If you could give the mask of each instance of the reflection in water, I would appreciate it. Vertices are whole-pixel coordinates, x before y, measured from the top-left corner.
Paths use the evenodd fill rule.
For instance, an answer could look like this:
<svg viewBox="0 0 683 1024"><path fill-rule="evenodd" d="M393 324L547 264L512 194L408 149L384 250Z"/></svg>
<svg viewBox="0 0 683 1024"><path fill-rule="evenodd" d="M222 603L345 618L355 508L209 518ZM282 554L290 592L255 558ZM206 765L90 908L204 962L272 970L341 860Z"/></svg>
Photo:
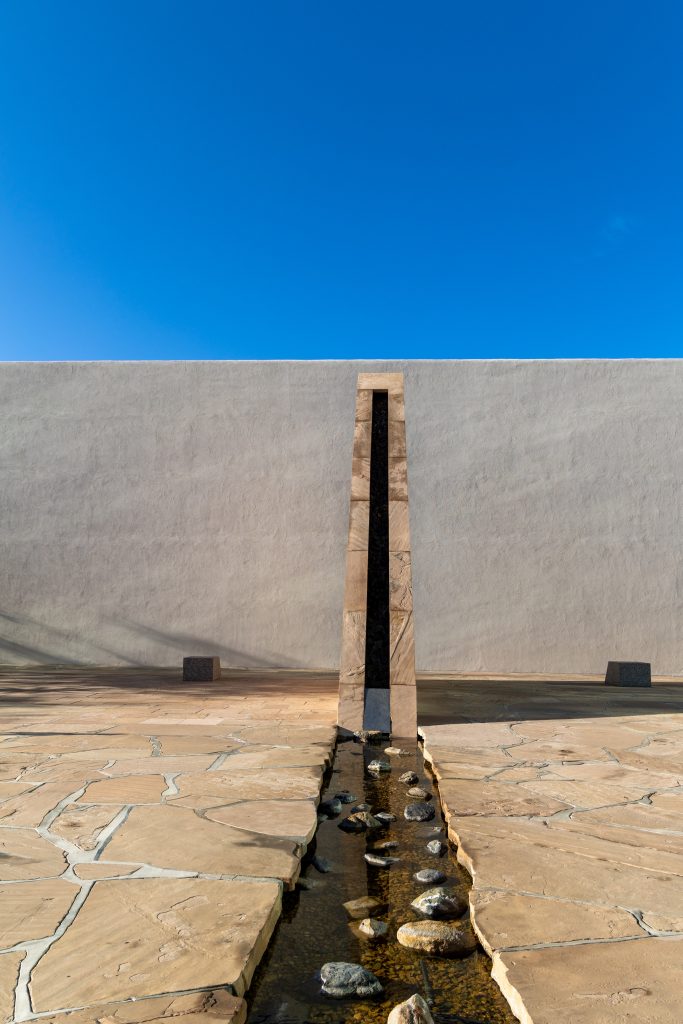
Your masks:
<svg viewBox="0 0 683 1024"><path fill-rule="evenodd" d="M391 1008L417 991L431 1003L435 1024L514 1024L514 1018L490 975L490 959L480 950L464 960L427 957L399 945L395 937L399 925L419 918L409 904L425 887L412 879L416 870L438 867L448 875L447 884L467 894L470 878L457 863L453 849L437 858L425 849L430 838L446 838L436 788L417 747L407 756L391 757L392 771L374 778L364 768L373 758L385 758L382 747L340 741L322 799L347 789L376 811L386 810L396 815L396 821L380 831L351 834L338 829L338 823L356 804L344 805L340 818L321 822L296 892L285 896L283 915L268 951L257 972L247 997L250 1007L249 1024L346 1024L385 1024ZM318 971L328 961L359 962L378 976L384 987L383 995L374 999L335 1000L321 995ZM387 906L385 912L373 914L389 924L388 939L373 941L356 937L342 903L368 894ZM433 793L436 819L426 824L405 821L403 810L411 799L397 777L410 769L417 771L422 787ZM402 859L388 868L372 867L365 862L364 853L385 840L397 840L398 848L386 851ZM331 862L330 873L320 873L310 860L314 854Z"/></svg>

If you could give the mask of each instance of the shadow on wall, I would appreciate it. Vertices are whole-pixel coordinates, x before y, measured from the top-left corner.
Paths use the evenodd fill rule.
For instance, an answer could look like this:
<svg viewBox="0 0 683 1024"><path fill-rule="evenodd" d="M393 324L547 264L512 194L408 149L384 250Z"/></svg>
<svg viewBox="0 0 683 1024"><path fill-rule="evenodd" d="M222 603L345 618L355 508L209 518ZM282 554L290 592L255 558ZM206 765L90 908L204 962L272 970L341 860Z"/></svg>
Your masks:
<svg viewBox="0 0 683 1024"><path fill-rule="evenodd" d="M123 652L78 636L74 632L55 627L26 615L0 611L0 664L14 664L20 659L31 664L54 665L120 665L143 668L150 663L133 658ZM181 632L169 633L144 624L120 618L114 618L109 621L118 630L149 640L162 647L178 649L178 665L184 655L216 655L220 657L224 667L267 670L281 668L303 668L290 660L267 651L267 658L225 646L203 638ZM41 646L16 639L8 634L23 633L38 633L47 641ZM158 664L170 664L163 661Z"/></svg>

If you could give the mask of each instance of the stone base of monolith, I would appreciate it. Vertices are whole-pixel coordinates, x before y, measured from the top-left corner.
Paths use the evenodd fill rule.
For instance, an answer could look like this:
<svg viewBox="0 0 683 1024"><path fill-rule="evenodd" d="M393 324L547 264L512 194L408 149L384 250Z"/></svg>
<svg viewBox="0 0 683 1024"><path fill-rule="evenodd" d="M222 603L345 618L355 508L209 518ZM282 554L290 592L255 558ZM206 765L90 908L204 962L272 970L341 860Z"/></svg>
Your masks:
<svg viewBox="0 0 683 1024"><path fill-rule="evenodd" d="M651 687L651 663L609 661L605 678L605 684L610 686L631 687Z"/></svg>

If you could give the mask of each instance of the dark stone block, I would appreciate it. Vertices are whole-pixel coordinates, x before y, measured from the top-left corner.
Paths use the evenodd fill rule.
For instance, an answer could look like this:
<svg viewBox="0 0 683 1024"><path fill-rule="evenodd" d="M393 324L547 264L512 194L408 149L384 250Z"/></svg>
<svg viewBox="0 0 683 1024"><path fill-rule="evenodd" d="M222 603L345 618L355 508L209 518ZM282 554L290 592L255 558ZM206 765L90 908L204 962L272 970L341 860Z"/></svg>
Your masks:
<svg viewBox="0 0 683 1024"><path fill-rule="evenodd" d="M609 661L605 678L605 685L628 687L651 687L651 663Z"/></svg>
<svg viewBox="0 0 683 1024"><path fill-rule="evenodd" d="M215 681L221 678L220 657L200 657L195 656L183 658L183 681Z"/></svg>

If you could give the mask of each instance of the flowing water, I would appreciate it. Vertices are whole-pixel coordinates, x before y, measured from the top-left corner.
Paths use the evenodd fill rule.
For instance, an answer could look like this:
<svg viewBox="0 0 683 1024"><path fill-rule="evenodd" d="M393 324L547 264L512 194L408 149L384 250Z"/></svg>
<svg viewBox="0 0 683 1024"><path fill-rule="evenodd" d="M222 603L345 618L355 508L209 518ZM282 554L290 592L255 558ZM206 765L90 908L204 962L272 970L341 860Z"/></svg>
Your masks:
<svg viewBox="0 0 683 1024"><path fill-rule="evenodd" d="M301 881L295 892L285 895L282 917L248 994L249 1024L385 1024L391 1008L417 991L431 1004L435 1024L514 1024L514 1017L490 975L490 959L480 948L464 960L430 957L401 946L396 940L396 929L405 922L421 918L409 905L427 886L414 881L413 874L423 868L440 868L448 877L444 885L456 888L465 896L470 888L470 878L456 860L454 848L437 858L426 850L427 841L436 837L448 842L436 786L417 745L407 756L385 756L382 746L349 741L338 742L333 767L326 778L322 800L346 789L358 797L355 803L344 805L340 817L321 822L302 868ZM328 961L358 962L375 974L384 985L383 995L371 999L333 999L322 995L318 970ZM371 914L390 925L386 940L361 939L353 932L343 902L368 895L383 903L387 910ZM407 770L415 770L421 787L431 792L436 817L428 823L408 822L403 816L404 807L414 799L407 795L408 786L397 780ZM397 818L384 829L356 834L343 832L337 825L359 803L368 803L373 811L387 810ZM367 865L363 854L385 840L397 841L398 847L385 852L401 859L386 869ZM392 771L374 777L365 766L375 758L391 761ZM329 873L317 871L313 856L330 861Z"/></svg>

